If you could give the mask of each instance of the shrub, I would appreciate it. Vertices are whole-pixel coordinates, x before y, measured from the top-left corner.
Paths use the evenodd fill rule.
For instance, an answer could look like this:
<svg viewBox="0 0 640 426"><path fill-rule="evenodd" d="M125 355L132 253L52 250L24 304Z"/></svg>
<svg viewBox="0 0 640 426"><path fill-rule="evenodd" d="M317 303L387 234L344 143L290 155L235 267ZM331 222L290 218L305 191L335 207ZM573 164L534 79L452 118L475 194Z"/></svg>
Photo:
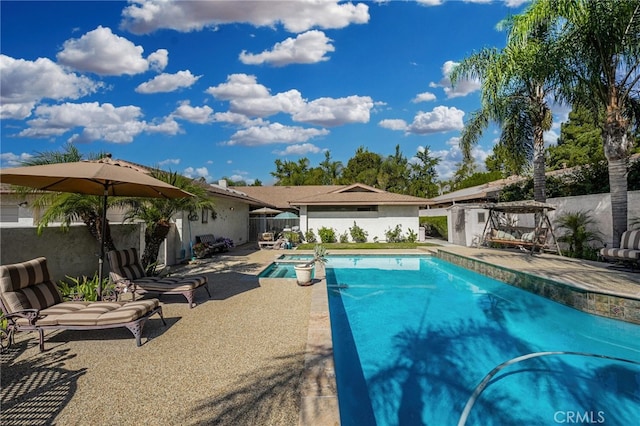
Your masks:
<svg viewBox="0 0 640 426"><path fill-rule="evenodd" d="M407 234L406 241L411 243L415 243L417 241L418 237L418 236L412 229L408 229Z"/></svg>
<svg viewBox="0 0 640 426"><path fill-rule="evenodd" d="M349 241L349 237L347 231L344 231L339 237L339 242L342 243L348 243Z"/></svg>
<svg viewBox="0 0 640 426"><path fill-rule="evenodd" d="M354 221L353 227L349 228L349 231L351 235L353 241L357 243L362 243L367 242L367 238L368 234L365 230L357 226L356 222Z"/></svg>
<svg viewBox="0 0 640 426"><path fill-rule="evenodd" d="M336 242L336 237L335 230L332 228L323 227L319 229L318 233L320 237L321 242L324 243L332 243Z"/></svg>
<svg viewBox="0 0 640 426"><path fill-rule="evenodd" d="M305 239L307 243L313 243L317 242L316 236L315 235L313 231L313 229L309 228L305 233Z"/></svg>
<svg viewBox="0 0 640 426"><path fill-rule="evenodd" d="M588 244L592 242L602 242L599 232L588 229L596 223L591 217L589 212L580 211L578 212L567 212L560 215L557 219L558 228L565 230L564 234L558 238L558 241L569 245L569 255L572 257L594 260L597 258L596 251Z"/></svg>
<svg viewBox="0 0 640 426"><path fill-rule="evenodd" d="M447 220L447 216L434 216L432 217L420 217L420 225L425 227L426 235L429 236L445 239L445 241L448 237Z"/></svg>
<svg viewBox="0 0 640 426"><path fill-rule="evenodd" d="M394 229L388 229L385 233L386 241L389 242L403 242L406 240L405 239L402 235L402 226L398 223Z"/></svg>
<svg viewBox="0 0 640 426"><path fill-rule="evenodd" d="M93 277L89 278L86 276L76 278L68 276L66 277L71 283L62 280L57 284L63 297L67 299L79 299L87 301L97 301L97 289L99 281L98 275L96 272ZM108 277L103 279L102 287L103 293L113 290L113 284L111 284Z"/></svg>

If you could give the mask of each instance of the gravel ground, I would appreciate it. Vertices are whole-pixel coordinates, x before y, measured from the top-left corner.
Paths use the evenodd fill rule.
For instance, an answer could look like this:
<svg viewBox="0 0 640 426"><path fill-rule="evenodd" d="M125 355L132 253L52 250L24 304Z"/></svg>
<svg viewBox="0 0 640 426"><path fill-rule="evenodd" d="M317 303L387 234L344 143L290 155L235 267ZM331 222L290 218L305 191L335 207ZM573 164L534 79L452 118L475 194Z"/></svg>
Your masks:
<svg viewBox="0 0 640 426"><path fill-rule="evenodd" d="M197 307L189 309L183 296L164 296L160 298L168 326L164 327L158 317L153 317L145 324L142 347L136 347L134 338L126 328L95 331L65 331L48 333L45 338L46 352L38 352L36 333L21 334L16 337L16 344L2 356L0 423L5 426L50 424L67 425L297 425L300 408L300 395L309 317L311 287L299 287L293 282L258 282L257 273L280 253L242 247L186 267L189 273L207 274L212 297L209 301L204 290L196 292Z"/></svg>

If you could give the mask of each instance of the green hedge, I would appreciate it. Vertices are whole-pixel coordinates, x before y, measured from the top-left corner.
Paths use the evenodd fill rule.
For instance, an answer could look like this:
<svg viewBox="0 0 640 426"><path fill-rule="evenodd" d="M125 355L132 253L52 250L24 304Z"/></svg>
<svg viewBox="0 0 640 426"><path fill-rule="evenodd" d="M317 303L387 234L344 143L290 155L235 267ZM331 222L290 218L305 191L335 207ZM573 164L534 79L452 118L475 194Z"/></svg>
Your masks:
<svg viewBox="0 0 640 426"><path fill-rule="evenodd" d="M426 227L426 235L447 240L448 236L447 217L445 216L435 216L431 217L420 217L419 220L420 226Z"/></svg>

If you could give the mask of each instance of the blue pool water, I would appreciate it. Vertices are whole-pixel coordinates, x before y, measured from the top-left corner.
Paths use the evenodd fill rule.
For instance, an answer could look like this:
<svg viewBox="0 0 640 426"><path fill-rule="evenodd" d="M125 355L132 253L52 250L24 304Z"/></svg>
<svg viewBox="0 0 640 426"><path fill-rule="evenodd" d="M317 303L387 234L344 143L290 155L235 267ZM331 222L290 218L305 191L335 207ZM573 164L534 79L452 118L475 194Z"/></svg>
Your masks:
<svg viewBox="0 0 640 426"><path fill-rule="evenodd" d="M307 261L311 259L311 256L307 255L285 255L280 257L261 272L260 271L259 278L296 278L294 267L297 260L303 261Z"/></svg>
<svg viewBox="0 0 640 426"><path fill-rule="evenodd" d="M504 367L491 379L469 409L466 425L530 425L583 424L636 425L640 414L640 326L586 314L432 257L352 257L330 256L326 271L341 421L341 425L456 425L476 388L495 367L516 357L546 351L573 352L531 358ZM584 356L575 352L620 358L624 360Z"/></svg>

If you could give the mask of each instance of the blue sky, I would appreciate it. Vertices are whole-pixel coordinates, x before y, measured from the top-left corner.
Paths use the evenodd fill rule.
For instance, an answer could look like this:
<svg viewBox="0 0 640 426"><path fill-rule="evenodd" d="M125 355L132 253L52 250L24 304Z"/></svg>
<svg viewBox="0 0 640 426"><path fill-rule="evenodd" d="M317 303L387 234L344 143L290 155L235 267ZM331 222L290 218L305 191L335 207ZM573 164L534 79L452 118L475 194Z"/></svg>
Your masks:
<svg viewBox="0 0 640 426"><path fill-rule="evenodd" d="M408 159L426 146L442 160L438 170L441 180L450 177L461 157L457 144L464 121L479 107L479 82L466 81L452 89L447 76L453 64L484 47L503 47L507 35L494 29L498 21L527 7L523 0L347 2L279 1L213 1L205 2L141 0L131 2L55 1L1 1L1 44L0 66L1 167L9 167L37 152L55 150L72 141L83 153L110 152L116 158L168 169L214 182L223 176L272 184L276 158L296 161L304 155L316 167L329 149L333 159L346 163L360 145L385 156L393 153L397 144ZM473 154L481 165L497 137L494 129L489 129Z"/></svg>

